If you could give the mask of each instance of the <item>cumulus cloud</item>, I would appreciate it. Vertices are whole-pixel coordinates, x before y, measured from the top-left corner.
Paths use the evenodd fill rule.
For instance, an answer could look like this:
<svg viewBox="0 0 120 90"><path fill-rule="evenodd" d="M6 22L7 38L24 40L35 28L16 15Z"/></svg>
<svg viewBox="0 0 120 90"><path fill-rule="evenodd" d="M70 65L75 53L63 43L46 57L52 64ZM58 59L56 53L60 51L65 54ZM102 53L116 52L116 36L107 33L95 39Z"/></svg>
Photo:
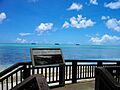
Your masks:
<svg viewBox="0 0 120 90"><path fill-rule="evenodd" d="M90 42L92 42L94 44L104 44L115 43L113 44L120 42L120 37L115 36L111 36L107 34L106 34L101 37L96 37L98 36L94 37L91 37Z"/></svg>
<svg viewBox="0 0 120 90"><path fill-rule="evenodd" d="M97 0L90 0L90 3L94 5L98 5L98 4Z"/></svg>
<svg viewBox="0 0 120 90"><path fill-rule="evenodd" d="M4 22L2 21L4 20L8 17L6 15L3 11L1 14L0 12L0 23Z"/></svg>
<svg viewBox="0 0 120 90"><path fill-rule="evenodd" d="M31 35L31 33L19 33L20 36L26 36Z"/></svg>
<svg viewBox="0 0 120 90"><path fill-rule="evenodd" d="M101 19L104 20L110 19L110 16L102 16Z"/></svg>
<svg viewBox="0 0 120 90"><path fill-rule="evenodd" d="M111 9L119 9L120 7L120 0L119 0L115 2L111 2L107 4L105 2L104 6Z"/></svg>
<svg viewBox="0 0 120 90"><path fill-rule="evenodd" d="M66 21L65 21L62 27L65 28L67 28L71 25Z"/></svg>
<svg viewBox="0 0 120 90"><path fill-rule="evenodd" d="M16 41L18 43L27 43L27 40L22 38L17 38Z"/></svg>
<svg viewBox="0 0 120 90"><path fill-rule="evenodd" d="M66 10L77 10L78 11L82 9L83 5L82 4L74 3Z"/></svg>
<svg viewBox="0 0 120 90"><path fill-rule="evenodd" d="M77 17L71 17L68 23L66 20L64 24L63 23L63 28L66 28L67 26L67 28L71 26L71 27L78 28L86 28L94 25L96 23L94 22L90 19L87 20L86 17L82 17L82 15L77 15Z"/></svg>
<svg viewBox="0 0 120 90"><path fill-rule="evenodd" d="M120 32L120 20L118 20L114 18L110 19L108 19L106 23L107 28L110 29L114 30L115 31Z"/></svg>
<svg viewBox="0 0 120 90"><path fill-rule="evenodd" d="M53 25L53 23L41 23L41 25L40 23L36 29L36 31L41 33L52 29Z"/></svg>

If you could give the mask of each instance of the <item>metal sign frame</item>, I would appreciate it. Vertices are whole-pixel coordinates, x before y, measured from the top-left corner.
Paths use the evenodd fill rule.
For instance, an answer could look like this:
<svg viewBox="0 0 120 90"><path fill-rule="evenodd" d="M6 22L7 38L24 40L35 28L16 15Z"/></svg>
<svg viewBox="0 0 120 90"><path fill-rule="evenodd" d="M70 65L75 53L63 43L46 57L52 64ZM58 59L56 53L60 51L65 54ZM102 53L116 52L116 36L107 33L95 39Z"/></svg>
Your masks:
<svg viewBox="0 0 120 90"><path fill-rule="evenodd" d="M64 61L62 52L60 48L31 48L30 51L32 62L32 63L34 67L49 66L57 65L61 64L65 64L65 61Z"/></svg>

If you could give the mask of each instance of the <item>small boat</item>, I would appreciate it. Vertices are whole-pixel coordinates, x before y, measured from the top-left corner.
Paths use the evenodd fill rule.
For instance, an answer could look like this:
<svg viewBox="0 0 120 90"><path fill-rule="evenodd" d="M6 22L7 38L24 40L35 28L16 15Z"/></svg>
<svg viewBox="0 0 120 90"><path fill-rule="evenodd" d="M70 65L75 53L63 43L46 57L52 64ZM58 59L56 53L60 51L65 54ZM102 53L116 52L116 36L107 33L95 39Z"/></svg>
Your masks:
<svg viewBox="0 0 120 90"><path fill-rule="evenodd" d="M75 45L79 45L81 44L77 44Z"/></svg>
<svg viewBox="0 0 120 90"><path fill-rule="evenodd" d="M30 43L34 45L37 43Z"/></svg>
<svg viewBox="0 0 120 90"><path fill-rule="evenodd" d="M59 43L55 43L55 45L59 45Z"/></svg>

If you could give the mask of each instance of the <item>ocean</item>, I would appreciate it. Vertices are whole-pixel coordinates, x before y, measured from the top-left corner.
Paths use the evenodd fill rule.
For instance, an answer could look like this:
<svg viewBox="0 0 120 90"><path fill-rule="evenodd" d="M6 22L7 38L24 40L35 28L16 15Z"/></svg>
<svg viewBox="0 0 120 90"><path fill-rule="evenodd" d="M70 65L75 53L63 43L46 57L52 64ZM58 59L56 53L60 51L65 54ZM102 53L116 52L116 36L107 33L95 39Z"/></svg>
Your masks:
<svg viewBox="0 0 120 90"><path fill-rule="evenodd" d="M30 52L30 48L61 48L63 55L64 59L69 59L76 60L74 59L81 60L120 60L120 46L108 45L84 45L68 44L61 44L57 45L53 44L0 44L0 71L1 71L13 64L14 64L18 62L22 62L31 61Z"/></svg>

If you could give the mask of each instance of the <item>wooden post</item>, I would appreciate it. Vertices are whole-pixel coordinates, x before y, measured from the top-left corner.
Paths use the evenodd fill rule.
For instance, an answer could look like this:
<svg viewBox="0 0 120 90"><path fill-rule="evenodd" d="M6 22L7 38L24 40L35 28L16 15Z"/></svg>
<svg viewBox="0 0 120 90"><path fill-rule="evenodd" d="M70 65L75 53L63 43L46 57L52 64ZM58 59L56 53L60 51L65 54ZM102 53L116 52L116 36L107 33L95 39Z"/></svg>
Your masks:
<svg viewBox="0 0 120 90"><path fill-rule="evenodd" d="M62 86L60 87L65 86L65 64L60 64L59 67L59 86Z"/></svg>
<svg viewBox="0 0 120 90"><path fill-rule="evenodd" d="M72 83L76 83L77 81L77 63L78 62L74 61L72 63Z"/></svg>
<svg viewBox="0 0 120 90"><path fill-rule="evenodd" d="M120 69L116 69L116 77L118 80L116 81L120 82L120 78L119 77L120 73ZM120 61L118 61L117 64L117 66L120 66Z"/></svg>
<svg viewBox="0 0 120 90"><path fill-rule="evenodd" d="M117 64L117 66L120 66L120 61L118 61Z"/></svg>
<svg viewBox="0 0 120 90"><path fill-rule="evenodd" d="M97 64L98 68L100 66L102 66L102 61L98 61Z"/></svg>
<svg viewBox="0 0 120 90"><path fill-rule="evenodd" d="M30 69L26 67L28 66L26 65L24 65L23 67L23 71L24 69L22 76L23 74L23 79L25 79L29 77L30 75Z"/></svg>
<svg viewBox="0 0 120 90"><path fill-rule="evenodd" d="M95 90L99 90L100 81L99 83L100 80L99 79L99 72L97 72L97 68L95 68Z"/></svg>

